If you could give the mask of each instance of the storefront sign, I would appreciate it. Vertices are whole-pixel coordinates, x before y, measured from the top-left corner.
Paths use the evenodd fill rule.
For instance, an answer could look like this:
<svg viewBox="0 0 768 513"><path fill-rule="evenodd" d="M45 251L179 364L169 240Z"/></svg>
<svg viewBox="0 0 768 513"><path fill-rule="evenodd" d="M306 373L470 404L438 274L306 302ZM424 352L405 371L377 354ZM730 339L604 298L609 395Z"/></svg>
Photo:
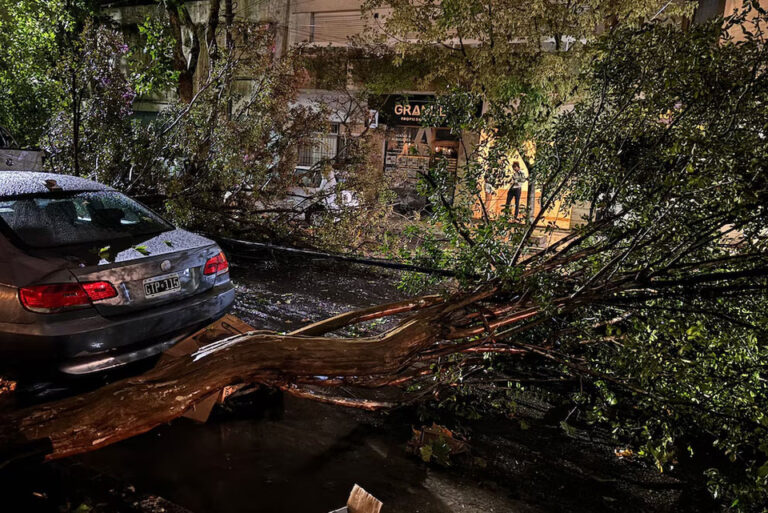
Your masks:
<svg viewBox="0 0 768 513"><path fill-rule="evenodd" d="M390 126L421 126L423 118L435 108L434 103L435 95L389 95L384 103L381 113L384 122ZM441 122L435 127L442 127L445 125Z"/></svg>

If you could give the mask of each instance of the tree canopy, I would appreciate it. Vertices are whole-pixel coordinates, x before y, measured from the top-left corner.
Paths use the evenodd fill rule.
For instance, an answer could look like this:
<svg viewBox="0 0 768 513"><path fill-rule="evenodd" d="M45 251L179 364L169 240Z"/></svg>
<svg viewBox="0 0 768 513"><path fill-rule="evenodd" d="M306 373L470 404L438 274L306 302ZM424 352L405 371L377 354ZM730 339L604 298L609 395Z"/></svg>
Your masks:
<svg viewBox="0 0 768 513"><path fill-rule="evenodd" d="M454 383L471 374L473 383L445 396L445 405L455 402L472 411L477 405L506 404L492 399L513 396L522 377L562 376L553 387L562 392L562 382L578 377L568 392L585 421L609 424L620 438L633 440L662 470L701 453L710 455L707 473L712 493L737 508L762 509L768 476L766 359L767 241L766 107L768 100L767 51L763 38L767 13L747 7L740 15L690 27L656 21L639 24L620 24L588 45L588 60L575 82L570 108L556 109L551 120L540 119L522 132L537 143L533 172L541 188L541 210L522 222L505 211L498 216L476 214L482 209L481 180L504 171L519 139L504 131L526 114L512 107L472 119L472 94L450 90L438 101L456 132L477 125L495 129L483 157L465 165L458 188L469 192L447 202L453 185L440 163L424 176L424 185L435 206L433 220L452 241L448 248L436 246L415 256L461 271L466 287L495 282L504 298L518 305L532 299L543 312L520 325L488 316L486 329L475 331L488 353L502 353L478 364L477 356L446 361L443 379ZM543 217L549 208L564 209L580 202L593 205L583 225L542 250L531 249L535 235L555 230ZM503 354L502 348L524 351L530 356L522 359ZM507 376L510 388L484 386ZM713 447L728 465L711 457ZM558 97L543 97L543 101L559 103ZM745 37L737 41L730 36L735 31ZM483 83L483 73L469 79Z"/></svg>

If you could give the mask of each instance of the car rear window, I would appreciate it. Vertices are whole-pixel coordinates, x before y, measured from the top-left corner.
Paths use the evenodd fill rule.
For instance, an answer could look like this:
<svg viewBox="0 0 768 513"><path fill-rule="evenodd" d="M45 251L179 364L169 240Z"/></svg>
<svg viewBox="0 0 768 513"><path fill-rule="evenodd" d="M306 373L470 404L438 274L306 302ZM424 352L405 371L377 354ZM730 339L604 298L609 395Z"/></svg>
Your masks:
<svg viewBox="0 0 768 513"><path fill-rule="evenodd" d="M153 234L171 230L172 226L150 210L124 195L114 191L56 193L10 198L0 198L0 218L15 235L25 244L32 247L43 248L77 244L96 243L117 239Z"/></svg>

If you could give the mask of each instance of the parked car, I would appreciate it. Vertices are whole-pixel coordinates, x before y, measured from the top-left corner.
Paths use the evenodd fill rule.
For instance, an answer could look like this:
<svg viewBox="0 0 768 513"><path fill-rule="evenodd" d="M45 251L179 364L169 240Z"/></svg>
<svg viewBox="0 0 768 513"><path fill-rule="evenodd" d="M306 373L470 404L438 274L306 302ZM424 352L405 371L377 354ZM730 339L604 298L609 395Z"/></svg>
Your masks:
<svg viewBox="0 0 768 513"><path fill-rule="evenodd" d="M227 259L216 243L204 237L176 228L153 211L110 187L89 180L63 175L22 171L0 171L0 362L7 365L48 364L67 374L87 374L112 368L158 354L190 332L223 315L235 299Z"/></svg>
<svg viewBox="0 0 768 513"><path fill-rule="evenodd" d="M277 208L295 211L294 219L305 219L310 225L314 216L321 212L338 213L344 209L360 207L360 202L355 192L344 187L345 183L339 177L335 171L318 169L307 167L297 167L294 172L294 184L288 188L283 195L274 191L272 195L274 199L269 205L258 201L254 205L256 209L264 209Z"/></svg>

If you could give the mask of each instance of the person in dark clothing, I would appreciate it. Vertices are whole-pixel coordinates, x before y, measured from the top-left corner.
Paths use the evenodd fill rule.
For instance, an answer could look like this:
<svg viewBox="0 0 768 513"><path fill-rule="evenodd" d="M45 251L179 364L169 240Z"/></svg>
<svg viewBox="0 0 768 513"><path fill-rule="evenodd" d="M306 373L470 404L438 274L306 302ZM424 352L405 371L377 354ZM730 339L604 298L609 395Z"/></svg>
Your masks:
<svg viewBox="0 0 768 513"><path fill-rule="evenodd" d="M512 169L513 171L511 179L511 184L508 191L504 208L508 213L512 198L515 198L515 205L514 218L517 218L519 213L519 207L521 199L521 188L524 181L525 177L521 170L519 162L515 161L512 165Z"/></svg>

